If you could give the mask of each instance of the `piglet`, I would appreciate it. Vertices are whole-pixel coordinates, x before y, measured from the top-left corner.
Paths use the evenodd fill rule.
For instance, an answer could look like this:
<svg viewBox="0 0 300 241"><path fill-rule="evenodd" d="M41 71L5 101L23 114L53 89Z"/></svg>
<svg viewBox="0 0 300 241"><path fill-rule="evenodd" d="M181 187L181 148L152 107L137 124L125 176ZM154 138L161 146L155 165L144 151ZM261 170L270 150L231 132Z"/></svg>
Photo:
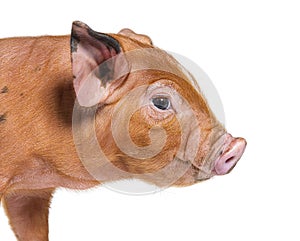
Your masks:
<svg viewBox="0 0 300 241"><path fill-rule="evenodd" d="M0 40L0 155L0 197L15 235L19 241L48 241L48 210L51 198L56 188L87 189L106 182L124 179L136 178L161 187L190 185L217 175L223 175L229 173L241 157L246 146L246 141L242 138L233 138L216 119L195 80L174 58L164 51L153 46L151 39L145 35L137 34L128 29L123 29L117 34L107 34L96 32L83 23L77 21L73 23L71 35L34 37L10 38Z"/></svg>

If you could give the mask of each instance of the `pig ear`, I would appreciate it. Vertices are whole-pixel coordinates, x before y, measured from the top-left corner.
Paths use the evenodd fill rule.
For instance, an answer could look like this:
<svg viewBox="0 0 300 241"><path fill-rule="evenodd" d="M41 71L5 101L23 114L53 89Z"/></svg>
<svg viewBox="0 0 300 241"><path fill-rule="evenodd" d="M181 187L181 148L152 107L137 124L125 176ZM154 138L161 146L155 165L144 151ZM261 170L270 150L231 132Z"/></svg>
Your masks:
<svg viewBox="0 0 300 241"><path fill-rule="evenodd" d="M130 38L135 39L135 40L143 43L149 45L153 45L151 38L149 36L142 34L138 34L133 31L133 30L126 28L121 30L120 30L118 34L129 37Z"/></svg>
<svg viewBox="0 0 300 241"><path fill-rule="evenodd" d="M71 38L72 69L74 78L73 83L77 99L81 106L89 107L102 102L121 84L122 78L119 77L123 75L128 71L128 66L120 45L118 41L112 37L106 34L95 32L84 23L76 21L77 22L73 22Z"/></svg>

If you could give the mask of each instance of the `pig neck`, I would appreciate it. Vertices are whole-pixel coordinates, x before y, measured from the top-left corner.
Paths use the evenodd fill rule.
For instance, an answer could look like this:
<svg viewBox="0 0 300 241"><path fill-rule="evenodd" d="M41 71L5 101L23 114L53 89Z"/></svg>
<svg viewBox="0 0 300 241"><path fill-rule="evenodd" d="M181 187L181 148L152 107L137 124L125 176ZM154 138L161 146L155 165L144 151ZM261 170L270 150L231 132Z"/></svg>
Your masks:
<svg viewBox="0 0 300 241"><path fill-rule="evenodd" d="M74 94L72 86L73 79L71 66L70 41L69 35L60 37L15 38L0 40L0 84L5 90L0 96L0 111L5 114L5 120L1 122L0 139L1 152L0 175L19 183L32 178L32 176L43 176L45 181L46 172L50 175L46 184L39 186L43 187L60 185L71 188L85 188L98 184L84 167L77 155L72 133L72 113L74 101Z"/></svg>

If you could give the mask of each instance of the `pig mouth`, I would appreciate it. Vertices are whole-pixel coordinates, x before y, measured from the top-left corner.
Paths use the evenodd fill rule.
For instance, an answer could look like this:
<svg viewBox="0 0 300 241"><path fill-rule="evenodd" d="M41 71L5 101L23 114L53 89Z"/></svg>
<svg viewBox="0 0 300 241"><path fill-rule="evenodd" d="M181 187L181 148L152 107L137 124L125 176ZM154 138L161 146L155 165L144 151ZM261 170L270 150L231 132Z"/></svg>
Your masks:
<svg viewBox="0 0 300 241"><path fill-rule="evenodd" d="M215 172L214 174L213 170L208 170L205 168L198 167L197 165L192 164L192 167L195 173L195 178L196 182L200 182L205 181L213 177L214 175L215 177Z"/></svg>

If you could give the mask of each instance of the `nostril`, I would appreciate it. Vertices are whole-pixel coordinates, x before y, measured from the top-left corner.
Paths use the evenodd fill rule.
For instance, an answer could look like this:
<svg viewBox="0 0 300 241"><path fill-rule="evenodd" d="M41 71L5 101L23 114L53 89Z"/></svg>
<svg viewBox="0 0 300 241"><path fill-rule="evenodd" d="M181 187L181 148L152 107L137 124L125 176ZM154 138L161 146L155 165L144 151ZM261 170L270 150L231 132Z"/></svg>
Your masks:
<svg viewBox="0 0 300 241"><path fill-rule="evenodd" d="M233 156L229 158L225 161L226 164L230 164L228 163L235 161L235 156Z"/></svg>

